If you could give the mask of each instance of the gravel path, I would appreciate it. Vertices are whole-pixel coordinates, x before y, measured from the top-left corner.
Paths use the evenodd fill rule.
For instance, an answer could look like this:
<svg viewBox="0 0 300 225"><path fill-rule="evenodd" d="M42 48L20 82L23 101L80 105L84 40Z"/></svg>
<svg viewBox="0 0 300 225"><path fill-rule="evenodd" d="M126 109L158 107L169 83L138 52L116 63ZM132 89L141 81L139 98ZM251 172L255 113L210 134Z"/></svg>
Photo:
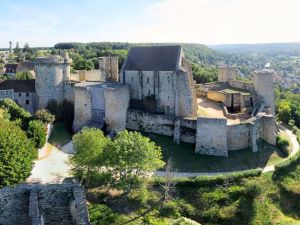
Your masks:
<svg viewBox="0 0 300 225"><path fill-rule="evenodd" d="M35 161L33 169L31 172L31 176L27 179L27 182L33 183L37 182L45 184L46 183L62 183L65 178L70 177L70 165L68 164L69 160L73 153L72 143L70 142L64 146L63 146L61 150L56 147L51 145L47 143L46 147L42 149L39 153L40 158Z"/></svg>

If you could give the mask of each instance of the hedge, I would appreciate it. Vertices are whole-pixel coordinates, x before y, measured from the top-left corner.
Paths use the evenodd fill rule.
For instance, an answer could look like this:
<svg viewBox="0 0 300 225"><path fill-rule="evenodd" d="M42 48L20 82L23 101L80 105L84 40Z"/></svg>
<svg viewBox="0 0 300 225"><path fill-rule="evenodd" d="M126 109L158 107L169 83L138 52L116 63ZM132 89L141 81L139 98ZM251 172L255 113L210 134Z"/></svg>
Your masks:
<svg viewBox="0 0 300 225"><path fill-rule="evenodd" d="M222 185L226 183L232 183L230 184L240 183L246 178L255 177L259 177L262 173L262 169L258 168L258 169L247 170L245 171L232 173L232 174L225 175L211 176L202 176L187 178L174 178L175 183L176 181L176 186L194 186L192 187L199 186L205 186L212 187L218 185ZM155 185L159 185L165 182L166 179L162 177L158 178L154 178L153 183Z"/></svg>

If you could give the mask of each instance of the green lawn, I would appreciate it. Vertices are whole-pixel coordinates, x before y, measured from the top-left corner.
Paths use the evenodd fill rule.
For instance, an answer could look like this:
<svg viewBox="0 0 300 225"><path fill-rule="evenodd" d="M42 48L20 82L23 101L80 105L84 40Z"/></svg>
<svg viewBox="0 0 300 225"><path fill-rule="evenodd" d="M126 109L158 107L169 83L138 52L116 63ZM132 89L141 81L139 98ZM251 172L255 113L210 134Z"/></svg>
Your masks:
<svg viewBox="0 0 300 225"><path fill-rule="evenodd" d="M268 144L264 142L259 143L259 152L254 153L249 149L234 151L230 151L228 158L224 157L220 157L196 154L195 155L194 150L195 144L181 143L180 145L176 145L173 141L172 137L163 136L149 133L143 133L147 136L162 148L164 160L167 161L171 157L173 160L174 166L177 171L194 172L212 172L225 171L244 170L256 168L261 167L261 168L271 164L280 162L285 159L281 157L279 152L277 148Z"/></svg>
<svg viewBox="0 0 300 225"><path fill-rule="evenodd" d="M49 143L58 147L60 147L64 145L69 142L72 138L72 134L65 128L65 124L62 122L58 123L54 123L53 131L52 132L49 138Z"/></svg>

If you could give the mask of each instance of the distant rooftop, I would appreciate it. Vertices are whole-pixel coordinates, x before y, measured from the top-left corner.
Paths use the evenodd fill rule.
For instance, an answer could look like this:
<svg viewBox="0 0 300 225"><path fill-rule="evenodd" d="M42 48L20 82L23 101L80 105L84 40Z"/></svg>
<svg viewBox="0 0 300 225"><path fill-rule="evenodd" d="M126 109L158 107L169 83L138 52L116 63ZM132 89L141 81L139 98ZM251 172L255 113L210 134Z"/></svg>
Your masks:
<svg viewBox="0 0 300 225"><path fill-rule="evenodd" d="M35 80L33 79L31 80L6 80L0 81L0 90L8 90L12 89L16 92L20 92L25 93L25 92L30 93L34 93L35 91Z"/></svg>
<svg viewBox="0 0 300 225"><path fill-rule="evenodd" d="M146 47L134 47L130 49L127 59L123 65L122 70L137 71L173 71L177 70L179 63L179 57L181 53L181 46L148 46Z"/></svg>

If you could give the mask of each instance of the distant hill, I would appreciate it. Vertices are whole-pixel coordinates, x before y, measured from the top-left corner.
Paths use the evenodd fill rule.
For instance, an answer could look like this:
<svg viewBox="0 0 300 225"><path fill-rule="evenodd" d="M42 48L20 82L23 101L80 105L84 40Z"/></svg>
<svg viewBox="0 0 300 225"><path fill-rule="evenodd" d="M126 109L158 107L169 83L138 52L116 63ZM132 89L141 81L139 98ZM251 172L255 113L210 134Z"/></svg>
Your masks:
<svg viewBox="0 0 300 225"><path fill-rule="evenodd" d="M214 64L219 58L219 54L205 45L199 44L176 43L137 43L115 42L101 42L85 43L69 42L67 43L57 43L53 48L60 49L73 49L80 50L87 49L89 50L94 49L95 51L116 50L128 50L132 47L137 46L143 46L164 45L181 45L183 48L185 56L191 61L200 64Z"/></svg>
<svg viewBox="0 0 300 225"><path fill-rule="evenodd" d="M214 50L217 51L225 53L235 53L239 54L244 53L249 53L268 54L272 54L293 55L300 55L300 43L263 43L261 44L237 44L217 45L210 45L209 47Z"/></svg>

